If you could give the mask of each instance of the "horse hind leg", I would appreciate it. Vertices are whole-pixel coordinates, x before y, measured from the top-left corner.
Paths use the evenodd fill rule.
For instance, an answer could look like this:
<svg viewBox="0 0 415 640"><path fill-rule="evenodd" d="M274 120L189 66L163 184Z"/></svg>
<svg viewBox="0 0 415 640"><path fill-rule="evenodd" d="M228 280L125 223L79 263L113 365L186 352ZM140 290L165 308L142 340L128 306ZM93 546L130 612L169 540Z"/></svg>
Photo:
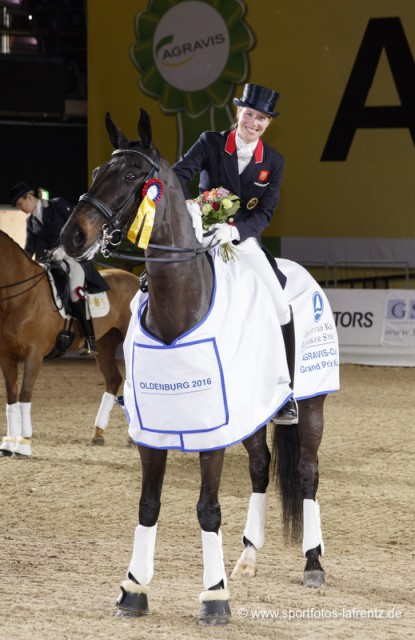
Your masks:
<svg viewBox="0 0 415 640"><path fill-rule="evenodd" d="M303 535L302 548L306 561L303 577L303 583L305 587L318 588L325 584L325 573L319 559L324 555L324 545L322 535L319 504L316 499L319 479L318 460L317 452L322 438L324 421L323 410L324 401L326 396L320 396L306 401L302 416L306 417L299 429L300 453L299 472L301 495L303 499Z"/></svg>
<svg viewBox="0 0 415 640"><path fill-rule="evenodd" d="M101 446L105 444L104 434L109 422L111 412L116 402L116 395L120 386L122 381L122 377L116 362L116 350L122 339L118 330L112 329L97 341L98 349L98 353L96 357L97 365L105 380L105 391L102 397L100 406L95 419L94 432L90 442L91 446Z"/></svg>
<svg viewBox="0 0 415 640"><path fill-rule="evenodd" d="M242 539L244 549L231 574L231 579L242 577L254 577L257 572L257 564L256 560L257 550L262 549L265 539L265 524L267 501L266 490L269 482L270 454L266 440L266 427L244 440L244 445L248 453L249 459L249 466L253 492L250 497L247 517Z"/></svg>
<svg viewBox="0 0 415 640"><path fill-rule="evenodd" d="M304 499L303 504L304 533L303 538L303 551L306 558L306 564L304 572L303 583L305 587L318 588L324 585L325 581L325 573L320 562L320 556L324 556L324 545L322 535L320 517L320 509L317 501L310 499Z"/></svg>

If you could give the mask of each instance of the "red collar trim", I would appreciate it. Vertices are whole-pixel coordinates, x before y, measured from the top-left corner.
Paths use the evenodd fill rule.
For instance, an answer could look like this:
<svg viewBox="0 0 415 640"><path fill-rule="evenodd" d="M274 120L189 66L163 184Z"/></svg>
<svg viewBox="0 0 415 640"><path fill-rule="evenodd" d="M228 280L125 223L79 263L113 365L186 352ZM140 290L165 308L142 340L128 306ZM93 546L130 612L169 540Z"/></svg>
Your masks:
<svg viewBox="0 0 415 640"><path fill-rule="evenodd" d="M236 129L231 131L228 135L225 146L225 151L231 156L236 150ZM253 154L255 158L255 162L258 163L263 162L263 152L264 148L263 143L261 139L259 139Z"/></svg>
<svg viewBox="0 0 415 640"><path fill-rule="evenodd" d="M264 149L262 140L260 139L259 139L256 147L254 153L255 161L256 163L263 162L263 149Z"/></svg>
<svg viewBox="0 0 415 640"><path fill-rule="evenodd" d="M230 155L232 155L236 150L236 139L235 141L236 135L236 130L232 130L228 135L226 142L225 149L226 152Z"/></svg>

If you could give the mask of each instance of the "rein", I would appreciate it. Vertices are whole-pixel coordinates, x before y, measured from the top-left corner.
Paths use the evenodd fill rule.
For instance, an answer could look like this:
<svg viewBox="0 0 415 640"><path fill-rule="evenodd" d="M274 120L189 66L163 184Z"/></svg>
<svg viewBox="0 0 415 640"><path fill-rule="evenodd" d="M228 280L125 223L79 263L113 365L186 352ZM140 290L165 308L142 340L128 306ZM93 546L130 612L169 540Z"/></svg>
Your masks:
<svg viewBox="0 0 415 640"><path fill-rule="evenodd" d="M190 249L149 244L148 247L154 249L178 253L192 253L193 255L181 258L161 258L141 256L132 256L131 254L114 251L113 253L107 250L107 254L103 257L125 260L133 263L138 262L148 262L171 263L187 262L194 259L199 255L205 253L213 247L202 247L194 249Z"/></svg>
<svg viewBox="0 0 415 640"><path fill-rule="evenodd" d="M15 287L30 281L37 280L33 284L19 293L4 297L0 297L0 303L20 296L34 288L38 284L42 278L46 276L46 272L44 270L43 272L17 282L5 285L0 285L0 289L5 289Z"/></svg>

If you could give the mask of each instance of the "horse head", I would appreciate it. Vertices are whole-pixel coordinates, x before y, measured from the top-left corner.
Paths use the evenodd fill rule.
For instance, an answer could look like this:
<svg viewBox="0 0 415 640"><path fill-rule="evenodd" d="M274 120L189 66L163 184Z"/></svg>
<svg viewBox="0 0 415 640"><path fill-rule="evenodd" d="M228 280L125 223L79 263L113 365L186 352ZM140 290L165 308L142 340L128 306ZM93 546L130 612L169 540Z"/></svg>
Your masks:
<svg viewBox="0 0 415 640"><path fill-rule="evenodd" d="M115 150L108 161L93 171L91 189L81 196L71 216L62 230L60 237L65 251L75 259L84 260L90 259L104 246L117 246L125 236L143 199L143 191L150 181L158 176L160 169L160 162L164 163L152 142L152 133L149 115L142 108L138 126L139 140L129 141L122 131L113 122L109 113L106 114L105 123L110 141ZM176 178L171 170L172 177L166 176L166 183Z"/></svg>

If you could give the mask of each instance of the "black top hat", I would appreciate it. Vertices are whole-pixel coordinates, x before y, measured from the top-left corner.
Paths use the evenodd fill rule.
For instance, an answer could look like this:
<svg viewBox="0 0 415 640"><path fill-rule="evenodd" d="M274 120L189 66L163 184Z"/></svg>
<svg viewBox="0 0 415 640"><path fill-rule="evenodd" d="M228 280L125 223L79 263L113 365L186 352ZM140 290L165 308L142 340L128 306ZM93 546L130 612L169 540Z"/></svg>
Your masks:
<svg viewBox="0 0 415 640"><path fill-rule="evenodd" d="M13 187L10 193L11 202L13 206L17 206L16 205L17 200L29 192L34 191L36 195L38 191L38 187L36 187L26 181L22 181Z"/></svg>
<svg viewBox="0 0 415 640"><path fill-rule="evenodd" d="M234 98L233 101L236 106L245 107L250 107L267 115L273 118L280 114L273 111L280 96L279 93L267 88L258 85L250 84L245 84L242 97L241 99Z"/></svg>

